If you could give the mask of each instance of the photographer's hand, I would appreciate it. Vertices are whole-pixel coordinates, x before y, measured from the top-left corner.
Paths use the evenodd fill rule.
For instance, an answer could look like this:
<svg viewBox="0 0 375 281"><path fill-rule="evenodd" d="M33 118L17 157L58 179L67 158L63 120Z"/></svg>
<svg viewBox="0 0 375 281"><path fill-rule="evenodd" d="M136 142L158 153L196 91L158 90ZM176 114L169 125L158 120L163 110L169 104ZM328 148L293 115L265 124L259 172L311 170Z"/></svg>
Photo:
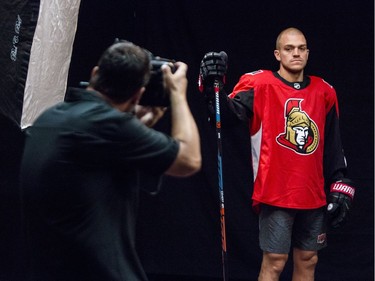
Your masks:
<svg viewBox="0 0 375 281"><path fill-rule="evenodd" d="M164 114L167 108L163 107L154 107L137 105L135 109L135 113L136 117L140 119L140 121L148 127L153 127L161 118Z"/></svg>
<svg viewBox="0 0 375 281"><path fill-rule="evenodd" d="M170 97L171 121L171 136L175 139L179 141L179 151L176 159L173 163L171 167L167 170L166 174L174 176L188 176L198 171L201 167L201 163L200 140L197 126L190 110L187 100L187 85L188 83L186 75L187 71L187 64L180 62L174 64L176 71L172 73L171 68L166 65L162 66L164 86L169 93Z"/></svg>
<svg viewBox="0 0 375 281"><path fill-rule="evenodd" d="M172 99L184 97L182 98L186 98L186 93L188 81L186 75L188 66L186 64L181 62L177 62L173 65L177 68L176 69L175 73L172 74L172 71L168 64L163 65L161 68L163 72L163 78L164 86L167 91L170 95L171 103Z"/></svg>

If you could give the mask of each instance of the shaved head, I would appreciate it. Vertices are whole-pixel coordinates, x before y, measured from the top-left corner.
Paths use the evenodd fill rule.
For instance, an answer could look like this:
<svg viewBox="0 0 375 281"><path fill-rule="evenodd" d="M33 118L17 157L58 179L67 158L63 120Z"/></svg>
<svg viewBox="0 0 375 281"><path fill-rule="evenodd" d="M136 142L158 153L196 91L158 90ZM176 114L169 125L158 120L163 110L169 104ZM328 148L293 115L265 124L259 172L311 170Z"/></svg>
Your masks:
<svg viewBox="0 0 375 281"><path fill-rule="evenodd" d="M291 27L282 31L278 36L276 40L276 48L277 50L280 49L280 42L282 38L285 34L300 35L304 36L304 34L299 29L292 27Z"/></svg>

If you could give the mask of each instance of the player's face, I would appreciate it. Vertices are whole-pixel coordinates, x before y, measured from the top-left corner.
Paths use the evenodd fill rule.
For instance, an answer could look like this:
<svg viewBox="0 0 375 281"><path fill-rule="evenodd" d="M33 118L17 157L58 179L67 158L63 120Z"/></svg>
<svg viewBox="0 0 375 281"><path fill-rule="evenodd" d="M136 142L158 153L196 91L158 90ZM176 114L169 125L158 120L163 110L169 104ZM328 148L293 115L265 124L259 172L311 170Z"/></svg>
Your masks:
<svg viewBox="0 0 375 281"><path fill-rule="evenodd" d="M280 61L281 67L289 72L296 73L303 71L307 63L309 52L306 41L305 37L301 34L295 33L285 33L280 39L278 48L275 52L275 56L278 61Z"/></svg>

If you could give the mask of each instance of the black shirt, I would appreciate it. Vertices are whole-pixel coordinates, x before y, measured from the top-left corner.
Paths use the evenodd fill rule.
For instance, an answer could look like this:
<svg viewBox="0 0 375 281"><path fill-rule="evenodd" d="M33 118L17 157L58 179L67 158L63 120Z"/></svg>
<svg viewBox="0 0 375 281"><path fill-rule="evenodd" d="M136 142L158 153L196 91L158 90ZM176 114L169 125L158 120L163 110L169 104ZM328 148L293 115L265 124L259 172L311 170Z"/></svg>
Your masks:
<svg viewBox="0 0 375 281"><path fill-rule="evenodd" d="M139 188L137 182L137 175L141 171L157 176L162 174L172 164L178 153L178 143L169 136L146 127L130 113L123 113L109 106L97 93L79 89L71 89L67 96L67 100L45 111L26 132L26 141L21 170L21 188L23 196L26 227L30 257L30 279L39 281L48 280L104 280L147 280L135 250L135 221Z"/></svg>

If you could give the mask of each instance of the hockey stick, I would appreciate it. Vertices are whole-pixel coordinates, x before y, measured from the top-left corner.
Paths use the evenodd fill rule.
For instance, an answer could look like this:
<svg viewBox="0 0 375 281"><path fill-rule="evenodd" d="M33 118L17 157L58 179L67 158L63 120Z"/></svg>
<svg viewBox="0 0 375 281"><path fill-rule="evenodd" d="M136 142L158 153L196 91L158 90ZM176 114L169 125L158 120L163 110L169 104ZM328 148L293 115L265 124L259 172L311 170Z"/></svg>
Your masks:
<svg viewBox="0 0 375 281"><path fill-rule="evenodd" d="M218 155L217 153L218 159L218 179L219 187L220 209L221 235L222 245L222 258L223 276L223 280L226 281L228 280L228 265L227 252L226 237L225 216L224 199L223 180L222 157L222 151L221 130L221 126L220 103L219 95L220 89L220 85L218 80L214 80L215 101L215 105L216 127L217 141Z"/></svg>

